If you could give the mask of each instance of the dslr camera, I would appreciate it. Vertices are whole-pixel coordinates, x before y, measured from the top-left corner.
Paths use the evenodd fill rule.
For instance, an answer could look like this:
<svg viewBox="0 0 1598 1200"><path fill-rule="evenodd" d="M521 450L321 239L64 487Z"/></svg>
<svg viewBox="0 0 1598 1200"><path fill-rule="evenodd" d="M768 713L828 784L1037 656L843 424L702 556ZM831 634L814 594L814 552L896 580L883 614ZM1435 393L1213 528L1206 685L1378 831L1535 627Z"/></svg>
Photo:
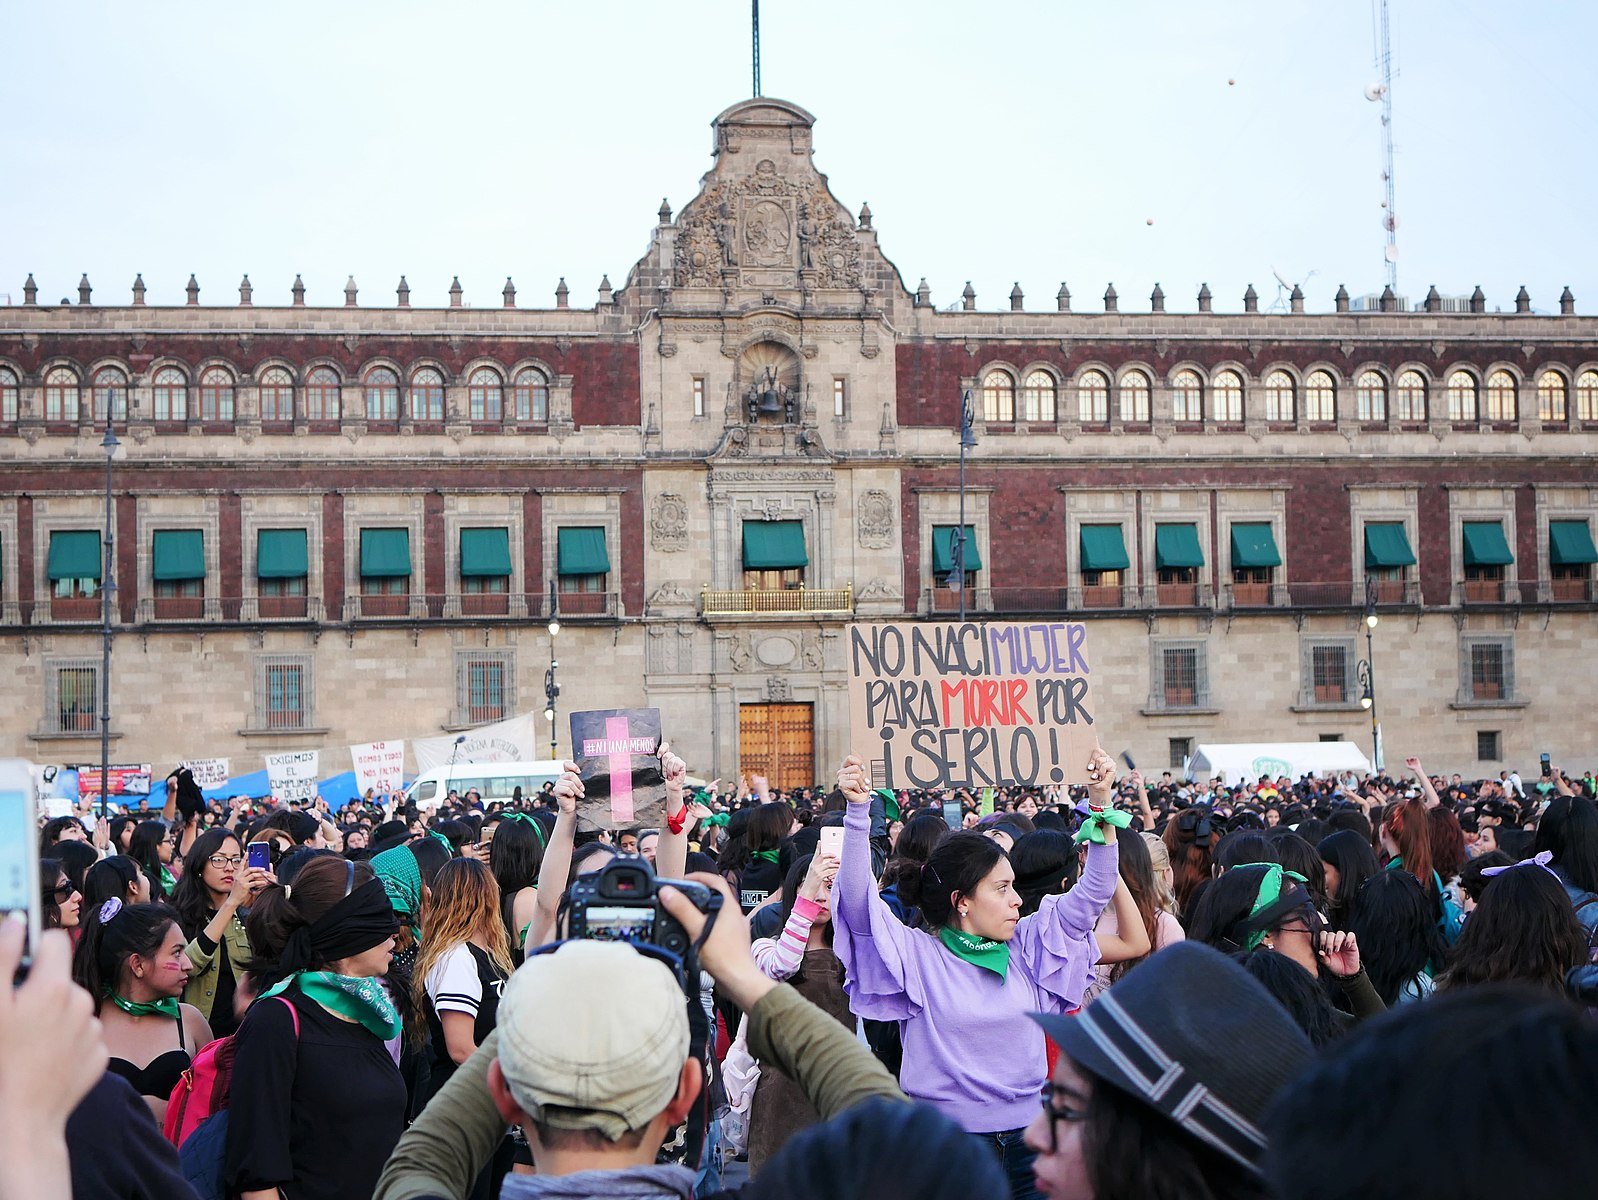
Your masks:
<svg viewBox="0 0 1598 1200"><path fill-rule="evenodd" d="M645 858L617 857L598 872L578 878L570 887L567 899L568 937L574 939L616 940L663 949L687 966L692 942L684 928L659 902L658 889L664 883L678 890L709 918L719 911L723 898L720 893L693 881L658 879Z"/></svg>

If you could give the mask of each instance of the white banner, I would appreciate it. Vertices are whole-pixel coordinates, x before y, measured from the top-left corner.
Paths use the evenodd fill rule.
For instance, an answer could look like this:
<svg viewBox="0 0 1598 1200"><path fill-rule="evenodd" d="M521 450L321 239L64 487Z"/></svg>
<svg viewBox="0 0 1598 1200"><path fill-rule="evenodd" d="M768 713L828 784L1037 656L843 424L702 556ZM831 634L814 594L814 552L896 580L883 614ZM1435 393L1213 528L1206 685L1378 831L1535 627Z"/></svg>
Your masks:
<svg viewBox="0 0 1598 1200"><path fill-rule="evenodd" d="M370 789L376 789L380 792L386 788L398 791L402 785L405 741L395 740L350 746L357 793L363 796Z"/></svg>
<svg viewBox="0 0 1598 1200"><path fill-rule="evenodd" d="M281 804L313 798L316 794L319 771L319 751L306 751L264 755L271 793L274 801Z"/></svg>
<svg viewBox="0 0 1598 1200"><path fill-rule="evenodd" d="M187 767L193 774L196 784L203 790L223 787L231 776L229 758L213 758L213 759L189 760L180 763L179 767Z"/></svg>
<svg viewBox="0 0 1598 1200"><path fill-rule="evenodd" d="M412 739L411 743L419 772L450 764L452 760L457 763L492 763L537 761L537 732L533 717L530 713L494 724L478 727L463 734L432 738Z"/></svg>

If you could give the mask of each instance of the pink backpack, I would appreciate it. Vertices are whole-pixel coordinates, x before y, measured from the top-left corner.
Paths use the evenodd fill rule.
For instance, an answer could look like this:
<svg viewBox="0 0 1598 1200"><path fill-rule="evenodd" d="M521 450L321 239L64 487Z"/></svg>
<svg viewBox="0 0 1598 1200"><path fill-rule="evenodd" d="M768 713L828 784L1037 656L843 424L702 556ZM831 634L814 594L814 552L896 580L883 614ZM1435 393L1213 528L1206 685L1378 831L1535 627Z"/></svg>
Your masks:
<svg viewBox="0 0 1598 1200"><path fill-rule="evenodd" d="M163 1124L164 1137L176 1147L180 1147L201 1123L214 1114L227 1108L230 1101L231 1080L236 1052L235 1034L208 1042L195 1056L171 1092ZM299 1015L293 1004L283 997L276 997L288 1007L292 1017L296 1040L300 1033Z"/></svg>

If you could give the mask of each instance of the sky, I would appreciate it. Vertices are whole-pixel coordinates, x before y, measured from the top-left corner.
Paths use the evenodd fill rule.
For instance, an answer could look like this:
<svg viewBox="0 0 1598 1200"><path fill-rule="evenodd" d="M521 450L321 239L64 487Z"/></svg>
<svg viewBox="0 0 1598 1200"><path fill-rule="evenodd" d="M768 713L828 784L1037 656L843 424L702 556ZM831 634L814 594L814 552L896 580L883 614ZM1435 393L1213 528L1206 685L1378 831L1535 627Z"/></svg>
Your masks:
<svg viewBox="0 0 1598 1200"><path fill-rule="evenodd" d="M453 3L276 0L250 5L149 0L0 0L0 304L17 303L30 270L45 302L71 295L86 271L99 304L126 304L137 271L153 304L180 304L191 272L206 304L232 304L247 272L258 304L286 304L297 272L312 304L339 305L352 274L364 305L392 306L398 277L407 275L414 305L442 305L457 274L469 305L497 307L508 275L525 307L548 307L563 275L575 306L592 304L602 274L618 287L644 250L663 196L679 210L710 166L711 118L751 94L749 4L742 0L457 0ZM1250 282L1269 308L1282 281L1303 284L1310 311L1329 310L1339 282L1357 296L1385 285L1380 107L1363 94L1377 79L1371 0L1052 0L764 0L761 15L763 94L796 102L815 115L815 162L851 212L869 200L881 246L913 289L924 276L942 308L971 280L981 308L1003 308L1018 281L1031 309L1049 309L1063 279L1078 309L1094 311L1112 281L1124 311L1144 311L1158 281L1172 310L1192 312L1199 283L1209 282L1218 311L1238 311ZM1537 310L1552 310L1568 284L1581 312L1597 312L1598 112L1598 5L1585 0L1392 0L1399 292L1417 302L1433 282L1447 296L1483 286L1491 312L1525 284Z"/></svg>

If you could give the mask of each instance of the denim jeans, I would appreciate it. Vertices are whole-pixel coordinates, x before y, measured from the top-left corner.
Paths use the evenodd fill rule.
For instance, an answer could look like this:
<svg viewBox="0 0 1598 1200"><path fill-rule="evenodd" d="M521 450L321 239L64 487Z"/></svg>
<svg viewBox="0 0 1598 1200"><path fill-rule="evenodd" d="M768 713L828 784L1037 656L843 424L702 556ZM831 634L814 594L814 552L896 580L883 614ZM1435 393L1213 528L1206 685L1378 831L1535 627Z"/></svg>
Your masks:
<svg viewBox="0 0 1598 1200"><path fill-rule="evenodd" d="M1035 1153L1023 1143L1024 1128L1000 1132L971 1135L985 1145L994 1153L1004 1170L1009 1184L1011 1200L1041 1200L1041 1195L1036 1188L1033 1167Z"/></svg>
<svg viewBox="0 0 1598 1200"><path fill-rule="evenodd" d="M711 1121L706 1131L702 1164L696 1179L695 1196L705 1196L721 1190L723 1164L721 1126L719 1116Z"/></svg>

